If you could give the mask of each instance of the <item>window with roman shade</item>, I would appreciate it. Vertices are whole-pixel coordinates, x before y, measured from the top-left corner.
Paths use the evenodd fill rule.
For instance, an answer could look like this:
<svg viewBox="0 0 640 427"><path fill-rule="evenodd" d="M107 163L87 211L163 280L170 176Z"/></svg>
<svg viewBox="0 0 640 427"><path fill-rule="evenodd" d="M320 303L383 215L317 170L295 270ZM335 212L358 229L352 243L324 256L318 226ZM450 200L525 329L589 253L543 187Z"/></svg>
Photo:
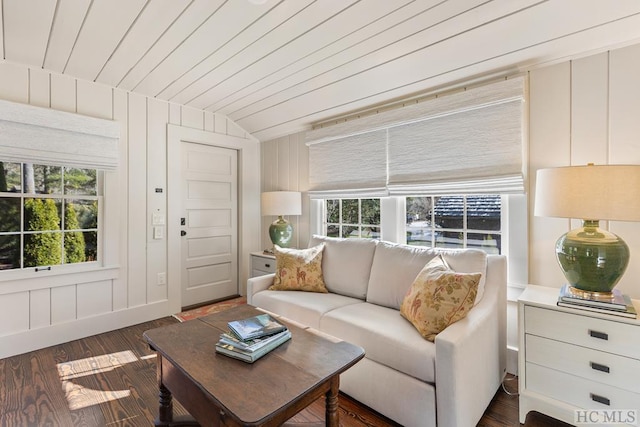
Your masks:
<svg viewBox="0 0 640 427"><path fill-rule="evenodd" d="M377 196L398 195L477 194L484 193L501 194L524 193L523 166L523 123L525 78L521 76L427 100L408 106L387 111L308 132L306 137L310 159L310 193L313 198L333 198L335 194Z"/></svg>
<svg viewBox="0 0 640 427"><path fill-rule="evenodd" d="M4 161L17 162L24 162L47 165L59 165L106 170L115 170L118 164L118 145L120 125L114 121L96 118L50 109L0 100L0 152Z"/></svg>

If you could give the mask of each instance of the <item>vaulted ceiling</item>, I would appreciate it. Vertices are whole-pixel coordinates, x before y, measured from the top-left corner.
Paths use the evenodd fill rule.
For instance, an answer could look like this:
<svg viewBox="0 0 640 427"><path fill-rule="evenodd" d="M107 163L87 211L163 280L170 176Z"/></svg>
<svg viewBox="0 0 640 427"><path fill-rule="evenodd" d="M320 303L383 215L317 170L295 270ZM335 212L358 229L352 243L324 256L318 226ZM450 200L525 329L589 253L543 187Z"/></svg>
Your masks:
<svg viewBox="0 0 640 427"><path fill-rule="evenodd" d="M2 0L0 42L4 60L57 72L189 106L227 115L262 141L309 128L312 123L467 80L517 72L538 65L640 40L640 0L217 0Z"/></svg>

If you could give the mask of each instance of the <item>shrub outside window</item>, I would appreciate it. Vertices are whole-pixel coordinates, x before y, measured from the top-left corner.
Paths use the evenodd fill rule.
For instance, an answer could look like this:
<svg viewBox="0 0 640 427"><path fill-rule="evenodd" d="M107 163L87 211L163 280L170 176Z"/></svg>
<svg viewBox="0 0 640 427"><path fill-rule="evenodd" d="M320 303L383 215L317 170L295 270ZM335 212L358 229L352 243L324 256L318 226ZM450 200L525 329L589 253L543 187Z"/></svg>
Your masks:
<svg viewBox="0 0 640 427"><path fill-rule="evenodd" d="M38 267L95 262L98 258L98 247L99 201L97 179L97 170L58 166L53 166L24 163L0 162L0 270L14 270Z"/></svg>
<svg viewBox="0 0 640 427"><path fill-rule="evenodd" d="M360 238L380 238L380 199L330 199L325 201L324 223L325 235L331 237Z"/></svg>
<svg viewBox="0 0 640 427"><path fill-rule="evenodd" d="M501 195L479 195L469 196L455 195L449 196L406 197L406 223L407 243L413 245L448 248L475 248L480 249L490 254L501 254Z"/></svg>

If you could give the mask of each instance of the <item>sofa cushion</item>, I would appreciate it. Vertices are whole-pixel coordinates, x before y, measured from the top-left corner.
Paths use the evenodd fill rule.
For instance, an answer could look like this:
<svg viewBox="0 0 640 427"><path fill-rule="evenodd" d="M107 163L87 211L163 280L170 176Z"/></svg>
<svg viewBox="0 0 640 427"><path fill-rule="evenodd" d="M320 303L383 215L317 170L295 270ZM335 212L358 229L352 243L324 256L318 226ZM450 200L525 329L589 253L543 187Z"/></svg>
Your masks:
<svg viewBox="0 0 640 427"><path fill-rule="evenodd" d="M311 238L309 246L315 246L321 243L325 244L323 255L322 266L325 284L329 291L337 294L355 297L364 300L367 293L367 287L377 241L371 239L349 238L333 238L315 235Z"/></svg>
<svg viewBox="0 0 640 427"><path fill-rule="evenodd" d="M402 303L400 312L403 317L413 324L423 337L430 341L434 341L437 334L444 330L447 326L464 318L473 306L481 273L459 273L451 270L440 253L428 263L417 276Z"/></svg>
<svg viewBox="0 0 640 427"><path fill-rule="evenodd" d="M319 329L319 324L321 316L325 313L340 307L352 304L362 303L362 300L354 298L331 293L326 294L292 291L274 291L266 290L255 293L252 300L253 305L262 309L269 311L314 328Z"/></svg>
<svg viewBox="0 0 640 427"><path fill-rule="evenodd" d="M320 292L324 293L328 292L323 279L322 262L324 244L321 244L307 249L297 249L281 248L277 245L275 245L276 270L273 285L268 289L273 290L290 290L314 292Z"/></svg>
<svg viewBox="0 0 640 427"><path fill-rule="evenodd" d="M433 248L394 244L387 242L379 242L376 247L368 288L366 300L371 303L381 305L399 310L403 300L407 292L418 274L427 263L438 254L442 254L445 261L454 271L464 273L482 273L475 302L479 302L483 294L486 274L487 256L485 252L475 249L455 249Z"/></svg>
<svg viewBox="0 0 640 427"><path fill-rule="evenodd" d="M340 307L326 313L320 320L320 330L327 333L364 348L366 358L426 382L435 383L435 344L422 338L418 332L411 324L401 317L400 313L396 310L368 303L360 303Z"/></svg>

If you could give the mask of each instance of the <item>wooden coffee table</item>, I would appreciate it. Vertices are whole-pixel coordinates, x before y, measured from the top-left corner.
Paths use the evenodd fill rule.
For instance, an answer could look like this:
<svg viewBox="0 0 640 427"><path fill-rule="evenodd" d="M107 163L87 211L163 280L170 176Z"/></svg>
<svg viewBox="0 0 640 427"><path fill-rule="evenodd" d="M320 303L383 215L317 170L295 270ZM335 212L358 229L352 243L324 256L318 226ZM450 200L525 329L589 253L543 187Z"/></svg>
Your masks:
<svg viewBox="0 0 640 427"><path fill-rule="evenodd" d="M215 352L215 345L221 332L227 331L227 321L251 317L262 312L248 305L231 309L189 321L146 331L144 337L151 347L157 351L157 369L160 403L156 426L198 425L205 426L279 426L317 399L326 395L326 426L338 426L338 401L339 375L365 356L362 348L280 319L288 326L292 334L291 339L252 364L237 360ZM174 419L172 407L172 397L176 398L194 418Z"/></svg>

